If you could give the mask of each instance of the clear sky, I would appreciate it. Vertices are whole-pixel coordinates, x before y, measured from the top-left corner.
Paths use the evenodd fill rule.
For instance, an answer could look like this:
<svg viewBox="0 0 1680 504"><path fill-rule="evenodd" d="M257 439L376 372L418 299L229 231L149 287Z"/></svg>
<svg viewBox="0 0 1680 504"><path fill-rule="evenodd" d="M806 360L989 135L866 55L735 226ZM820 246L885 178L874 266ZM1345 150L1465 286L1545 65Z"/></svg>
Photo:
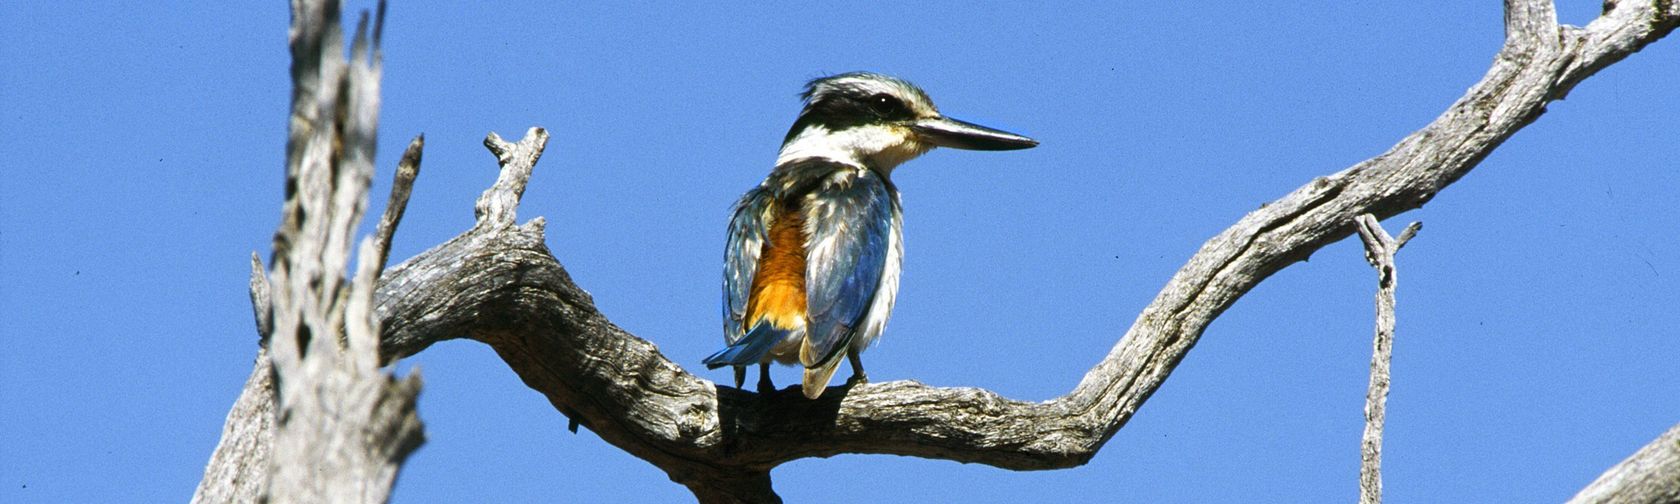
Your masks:
<svg viewBox="0 0 1680 504"><path fill-rule="evenodd" d="M806 79L853 69L883 71L921 84L948 115L1037 137L1040 148L1001 154L938 150L901 168L907 254L898 308L880 344L865 355L872 379L988 388L1015 399L1046 400L1067 392L1115 342L1171 275L1205 241L1249 211L1312 179L1380 153L1433 118L1484 74L1502 40L1500 2L1113 2L1020 6L952 2L763 6L737 11L649 2L558 6L548 2L433 5L395 0L389 9L376 209L403 143L423 131L428 141L422 173L391 257L406 259L470 227L473 199L495 179L495 162L479 143L490 130L514 139L536 124L555 133L519 208L522 219L547 216L549 247L615 323L654 343L679 364L721 382L728 371L704 372L699 360L719 347L719 282L725 223L732 202L767 173ZM15 2L0 4L0 502L184 501L193 491L257 350L246 285L249 253L267 250L280 213L288 88L285 3ZM1680 210L1674 203L1680 180L1680 41L1672 36L1589 79L1427 206L1386 223L1425 222L1423 233L1400 254L1399 317L1384 465L1390 502L1559 502L1680 419ZM773 471L777 490L791 502L1017 502L1028 499L1160 502L1345 502L1355 500L1375 282L1355 240L1342 240L1272 277L1216 321L1168 381L1087 467L1029 474L943 461L858 455L796 461ZM657 470L567 423L484 345L464 339L437 345L398 366L424 374L420 411L429 439L400 474L396 502L688 501L688 493ZM1562 21L1582 25L1598 13L1598 0L1567 0L1560 7Z"/></svg>

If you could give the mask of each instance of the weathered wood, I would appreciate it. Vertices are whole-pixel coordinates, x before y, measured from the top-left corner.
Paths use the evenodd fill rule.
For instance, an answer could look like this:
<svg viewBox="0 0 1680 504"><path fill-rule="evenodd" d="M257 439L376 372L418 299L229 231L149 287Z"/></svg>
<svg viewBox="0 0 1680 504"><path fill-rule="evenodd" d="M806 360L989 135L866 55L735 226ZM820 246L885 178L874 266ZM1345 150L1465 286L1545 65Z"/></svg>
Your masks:
<svg viewBox="0 0 1680 504"><path fill-rule="evenodd" d="M490 344L527 385L547 396L555 408L622 449L660 467L704 502L760 502L776 500L767 471L789 460L847 453L884 453L973 462L1020 470L1066 468L1086 463L1161 384L1214 318L1265 278L1352 232L1346 223L1361 213L1385 217L1418 207L1465 174L1508 137L1540 116L1547 105L1591 74L1671 32L1680 21L1680 7L1667 0L1613 2L1604 15L1584 28L1557 26L1549 0L1507 0L1506 41L1484 78L1428 126L1410 135L1383 154L1312 182L1248 215L1203 246L1161 291L1112 350L1069 394L1047 402L1018 402L981 389L929 387L909 380L844 387L813 402L796 393L761 396L717 385L691 374L661 355L652 344L625 332L597 311L588 293L577 287L544 243L542 218L515 226L514 211L546 135L535 129L514 147L493 137L487 142L503 165L502 176L477 204L478 223L472 229L385 272L377 289L375 310L383 326L380 358L385 362L418 352L437 341L465 336Z"/></svg>
<svg viewBox="0 0 1680 504"><path fill-rule="evenodd" d="M239 502L243 503L256 502L266 488L274 434L273 366L266 349L259 349L255 364L242 392L227 416L222 435L191 501L196 504Z"/></svg>
<svg viewBox="0 0 1680 504"><path fill-rule="evenodd" d="M1347 222L1364 212L1386 217L1419 206L1466 173L1510 135L1540 116L1547 104L1590 73L1669 33L1680 19L1673 6L1652 2L1620 5L1586 28L1559 27L1547 1L1508 1L1507 41L1485 77L1430 125L1402 140L1386 153L1311 183L1252 213L1208 243L1178 273L1109 354L1069 395L1041 403L1015 401L981 389L930 387L910 381L864 384L812 401L785 394L765 397L712 384L664 358L653 345L622 330L597 311L588 294L574 284L543 243L541 219L518 227L485 226L483 197L478 227L391 270L379 294L381 318L386 322L385 359L400 358L440 340L466 335L491 345L530 387L545 394L558 410L581 422L609 442L660 467L708 501L773 499L774 493L716 494L716 481L753 481L736 489L767 488L767 470L793 459L849 453L883 453L974 462L1021 470L1070 467L1085 463L1159 386L1215 317L1269 275L1352 232ZM497 202L516 201L522 185L504 189ZM526 177L515 173L498 182Z"/></svg>
<svg viewBox="0 0 1680 504"><path fill-rule="evenodd" d="M274 366L275 428L267 485L261 495L267 502L386 502L403 460L423 441L415 405L421 384L417 374L398 380L378 370L379 323L372 310L375 280L402 209L387 211L377 238L363 238L358 253L362 259L350 285L343 285L355 233L365 211L377 137L380 65L376 40L368 40L368 16L364 13L355 32L349 63L344 60L337 2L293 2L293 73L298 89L311 89L313 94L295 94L288 163L289 191L271 270L273 332L267 349Z"/></svg>
<svg viewBox="0 0 1680 504"><path fill-rule="evenodd" d="M1386 216L1419 206L1466 173L1513 132L1536 119L1571 84L1673 29L1680 13L1659 4L1621 5L1585 29L1557 26L1548 2L1511 1L1507 40L1488 75L1431 125L1405 138L1387 153L1311 183L1249 215L1204 246L1172 280L1110 354L1067 396L1039 404L1012 400L981 389L930 387L908 381L859 385L812 402L784 394L767 398L714 384L690 374L658 353L654 346L619 329L596 310L588 294L576 286L543 243L541 219L520 227L477 225L474 229L391 270L379 296L381 318L387 322L385 359L400 358L442 339L466 335L491 345L528 385L546 395L557 409L588 426L606 440L666 470L676 480L701 493L715 482L753 478L788 460L848 453L885 453L983 463L1013 469L1047 469L1076 466L1087 461L1161 383L1215 316L1269 275L1353 231L1346 223L1363 212ZM498 202L517 201L520 184L502 189ZM528 177L524 163L496 184ZM744 501L773 497L773 493L729 494Z"/></svg>
<svg viewBox="0 0 1680 504"><path fill-rule="evenodd" d="M376 249L380 252L376 261L377 267L376 276L382 273L388 261L392 238L405 212L407 203L411 196L414 183L417 178L423 156L424 134L415 137L406 148L398 164L384 214L377 225L374 236Z"/></svg>
<svg viewBox="0 0 1680 504"><path fill-rule="evenodd" d="M1422 227L1418 221L1407 226L1397 238L1389 235L1374 216L1365 213L1354 220L1365 251L1366 260L1378 271L1378 289L1375 299L1375 324L1370 378L1364 411L1365 423L1361 445L1360 504L1380 504L1382 485L1380 466L1386 403L1390 384L1390 366L1395 323L1395 303L1394 292L1397 281L1395 255L1416 233Z"/></svg>
<svg viewBox="0 0 1680 504"><path fill-rule="evenodd" d="M385 502L404 459L422 442L421 427L414 408L421 382L416 374L399 381L379 371L379 323L372 310L375 284L402 208L388 208L376 238L363 239L358 254L363 258L351 284L344 285L354 234L366 206L377 130L380 73L377 40L368 40L368 19L364 13L346 63L337 1L292 3L293 103L287 153L287 198L275 240L273 268L265 277L259 258L252 257L251 296L259 333L264 344L245 390L228 419L223 438L194 497L195 502ZM408 191L419 160L418 144L414 145L400 172L396 190ZM402 205L407 195L393 195L393 204Z"/></svg>
<svg viewBox="0 0 1680 504"><path fill-rule="evenodd" d="M1568 504L1633 503L1680 503L1680 424L1677 424L1628 458L1607 471L1571 499Z"/></svg>

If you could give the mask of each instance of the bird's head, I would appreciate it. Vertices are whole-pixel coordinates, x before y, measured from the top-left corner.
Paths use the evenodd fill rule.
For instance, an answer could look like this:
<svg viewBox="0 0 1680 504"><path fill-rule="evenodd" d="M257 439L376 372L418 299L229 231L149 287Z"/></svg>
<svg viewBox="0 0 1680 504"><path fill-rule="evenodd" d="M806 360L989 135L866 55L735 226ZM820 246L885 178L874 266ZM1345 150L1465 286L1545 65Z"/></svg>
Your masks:
<svg viewBox="0 0 1680 504"><path fill-rule="evenodd" d="M809 82L801 95L806 105L784 140L777 164L802 158L817 157L852 162L889 174L893 168L938 146L975 150L1014 150L1037 146L1036 140L1015 134L944 117L920 88L897 78L873 73L855 72L816 79Z"/></svg>

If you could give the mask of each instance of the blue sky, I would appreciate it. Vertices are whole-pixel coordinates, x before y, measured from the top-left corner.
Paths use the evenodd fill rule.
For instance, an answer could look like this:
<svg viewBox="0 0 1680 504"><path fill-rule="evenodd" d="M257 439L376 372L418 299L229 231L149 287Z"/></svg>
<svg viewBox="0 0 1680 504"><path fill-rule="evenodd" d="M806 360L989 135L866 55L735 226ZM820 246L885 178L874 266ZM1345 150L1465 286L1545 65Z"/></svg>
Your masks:
<svg viewBox="0 0 1680 504"><path fill-rule="evenodd" d="M495 179L495 162L479 143L489 130L514 139L533 124L555 133L521 206L521 218L547 216L550 248L610 317L686 367L720 381L698 363L719 345L718 280L728 206L767 172L807 78L867 68L920 83L948 115L1037 137L1040 148L1001 154L938 150L901 168L907 255L898 308L880 344L865 355L872 378L988 388L1017 399L1045 400L1069 391L1199 245L1249 211L1310 180L1377 154L1436 116L1484 73L1502 39L1499 1L1305 2L1208 7L1192 2L1094 2L1041 7L965 3L776 5L732 12L690 5L392 4L387 32L377 206L398 153L412 135L427 134L425 164L391 257L407 258L470 227L472 199ZM144 2L65 4L5 2L0 15L0 387L0 502L179 501L191 495L257 349L245 287L249 253L267 250L281 204L288 61L284 3L202 2L163 10ZM1680 309L1676 149L1680 131L1680 42L1670 37L1590 78L1427 206L1386 223L1425 222L1423 233L1400 254L1399 317L1384 465L1388 502L1559 502L1680 419ZM777 490L791 502L1020 501L1030 497L1136 502L1345 502L1355 498L1375 280L1355 240L1340 241L1269 279L1215 322L1170 379L1087 467L1028 474L942 461L859 455L796 461L773 471ZM463 340L439 344L398 366L422 369L428 443L412 456L395 489L396 502L525 501L685 501L691 497L657 470L567 423L481 344ZM1586 24L1600 2L1568 0L1559 5L1563 22Z"/></svg>

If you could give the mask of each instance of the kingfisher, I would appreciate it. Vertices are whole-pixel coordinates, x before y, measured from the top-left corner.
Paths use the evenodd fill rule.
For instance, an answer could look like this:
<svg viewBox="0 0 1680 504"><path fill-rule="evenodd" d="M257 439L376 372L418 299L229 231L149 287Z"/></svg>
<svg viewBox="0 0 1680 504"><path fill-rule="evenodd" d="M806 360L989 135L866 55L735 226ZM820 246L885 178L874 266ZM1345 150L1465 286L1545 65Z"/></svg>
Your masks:
<svg viewBox="0 0 1680 504"><path fill-rule="evenodd" d="M769 375L770 362L803 366L802 393L814 400L825 390L844 354L854 372L847 384L868 382L859 355L881 335L892 311L898 287L903 253L900 196L890 177L896 167L937 147L993 151L1024 149L1038 145L1031 138L946 117L936 108L924 91L904 80L876 73L854 72L810 80L800 95L805 105L783 140L774 168L762 183L745 193L736 204L728 227L723 276L723 330L726 347L703 360L709 369L732 365L737 389L743 385L747 365L759 364L759 393L775 391Z"/></svg>

